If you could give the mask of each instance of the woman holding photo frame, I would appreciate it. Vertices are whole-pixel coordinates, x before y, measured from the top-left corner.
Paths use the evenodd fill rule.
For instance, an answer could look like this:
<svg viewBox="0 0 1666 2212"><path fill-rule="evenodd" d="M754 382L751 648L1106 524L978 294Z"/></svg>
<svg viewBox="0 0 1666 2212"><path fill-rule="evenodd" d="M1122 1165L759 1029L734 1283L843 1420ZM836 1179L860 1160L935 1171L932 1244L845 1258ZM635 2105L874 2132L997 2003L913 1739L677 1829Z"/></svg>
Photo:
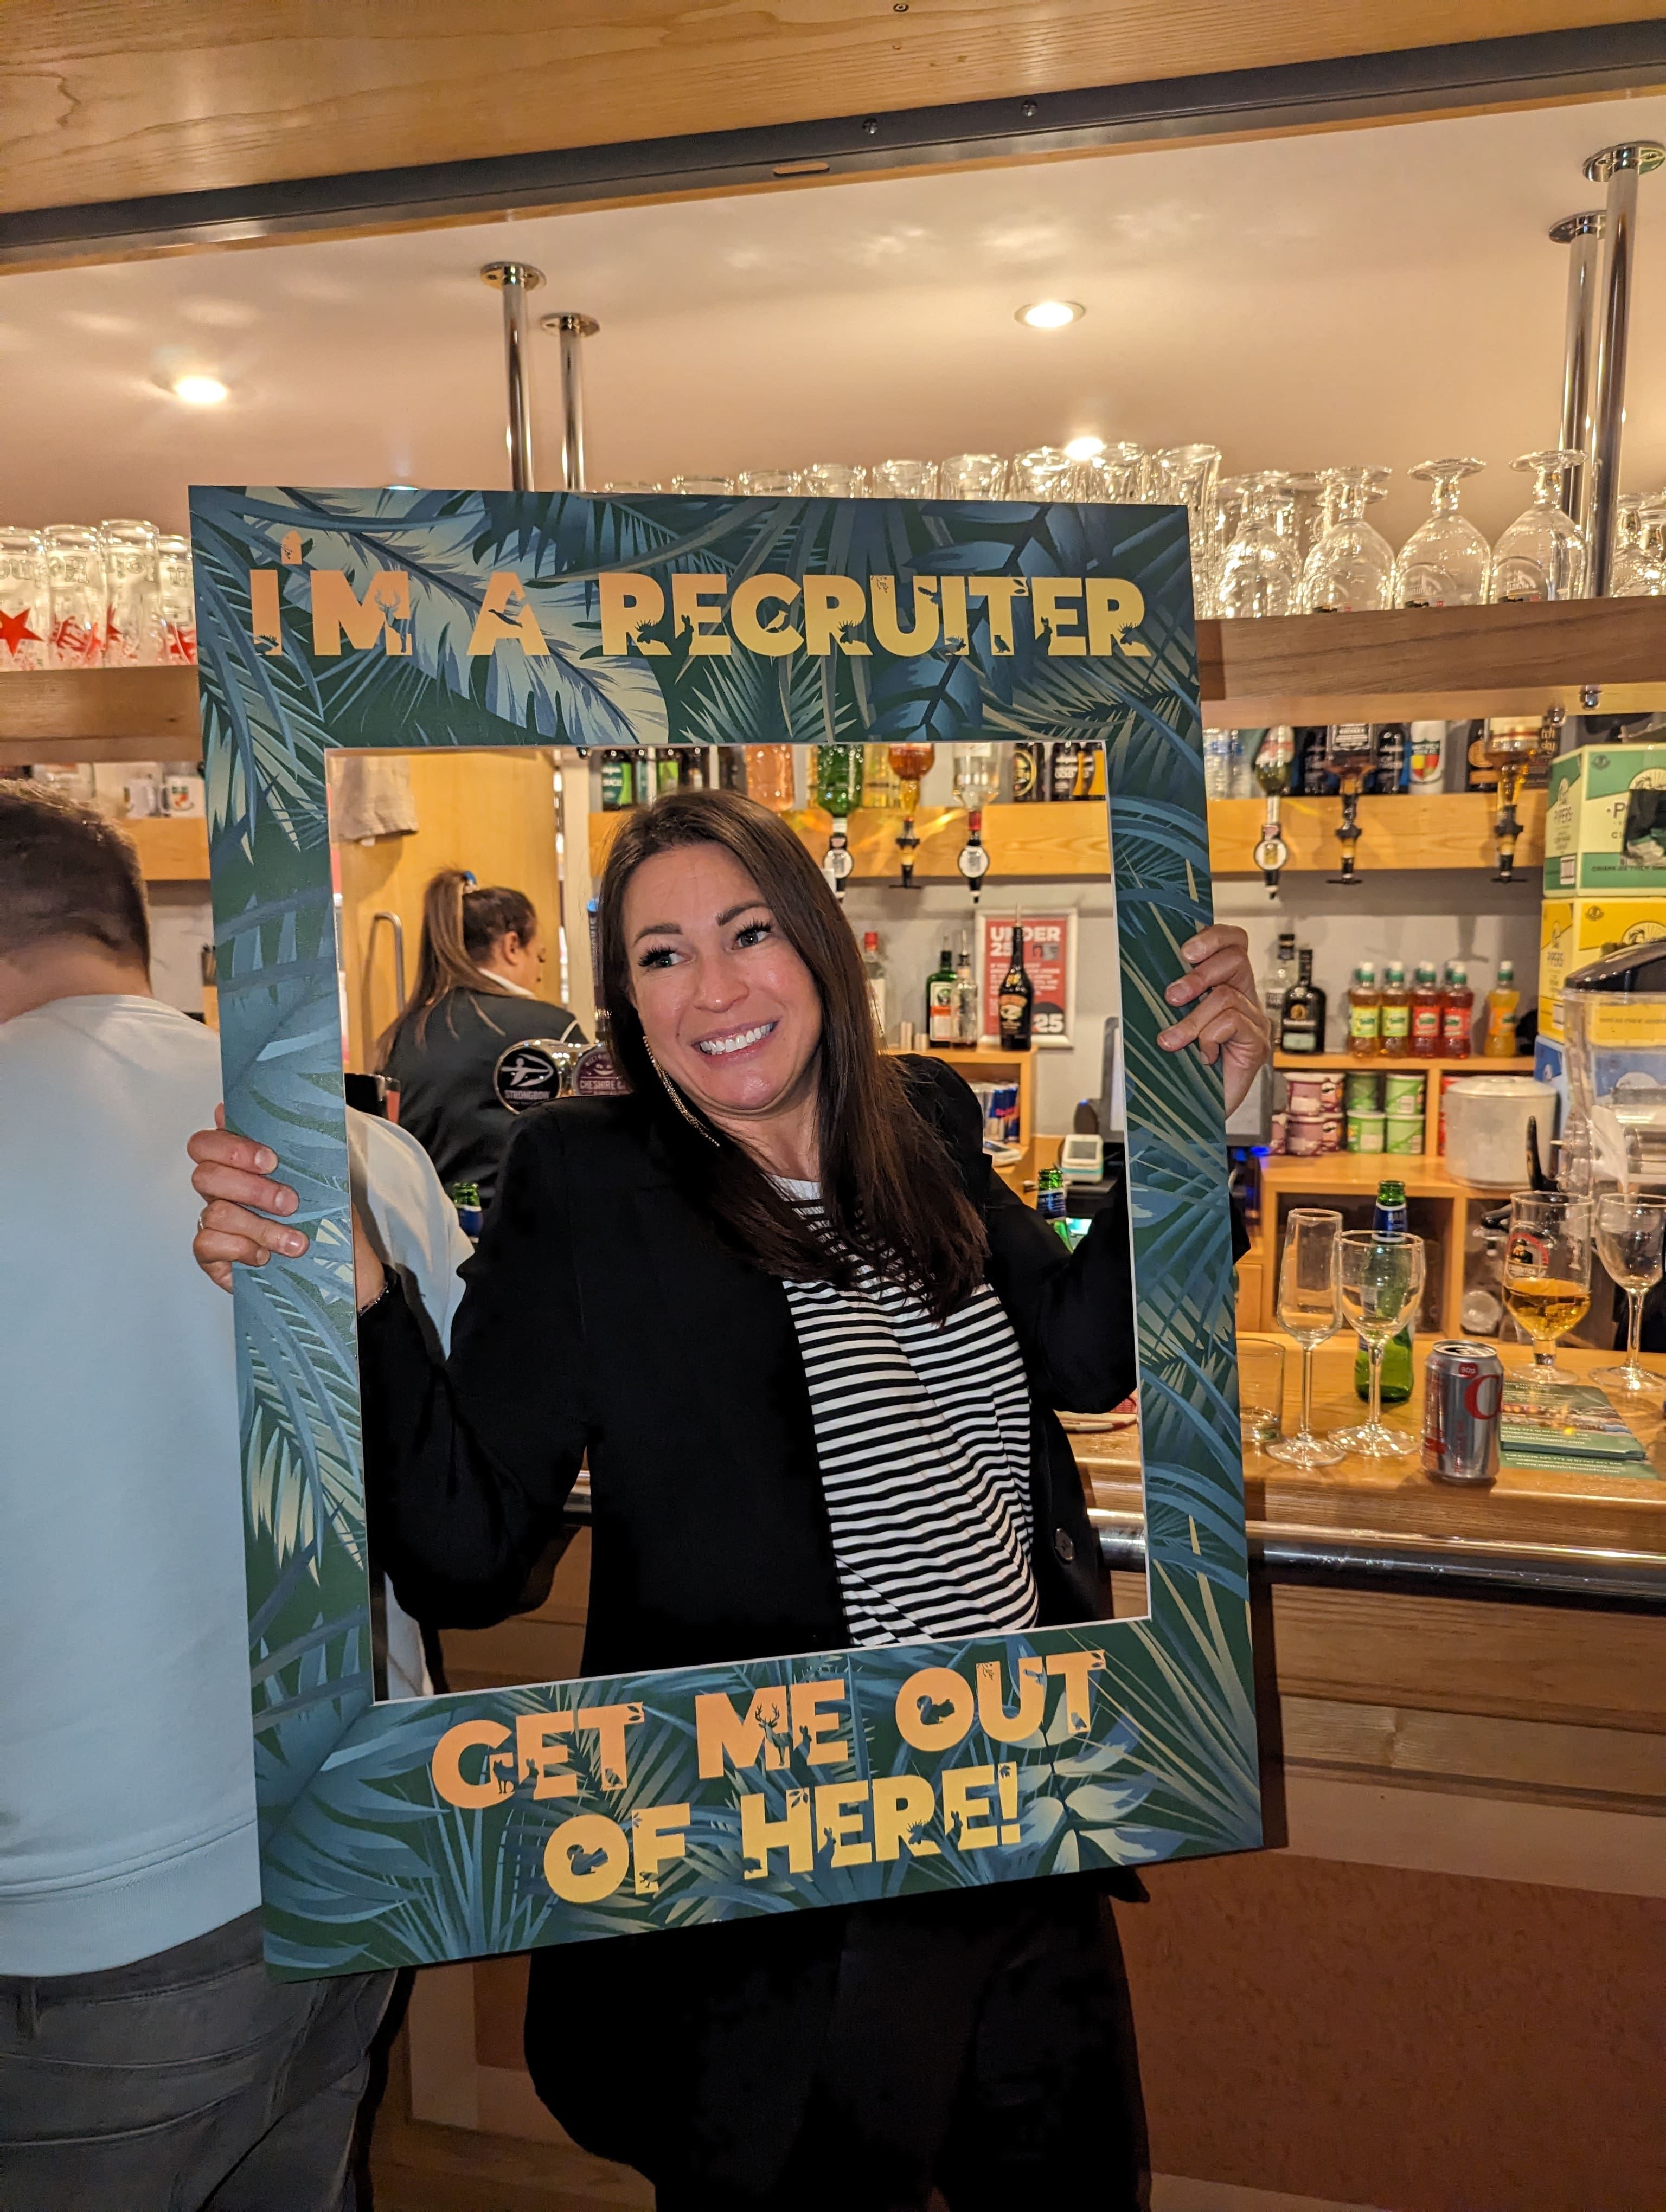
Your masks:
<svg viewBox="0 0 1666 2212"><path fill-rule="evenodd" d="M429 1621L477 1627L515 1612L587 1456L594 1541L586 1675L1025 1629L1102 1616L1107 1595L1079 1472L1056 1411L1109 1408L1136 1379L1127 1207L1104 1212L1073 1254L990 1171L974 1095L941 1061L886 1059L876 1044L857 945L818 868L779 818L734 793L684 792L632 816L612 847L600 896L600 990L629 1098L564 1100L516 1132L442 1369L363 1237L355 1235L367 1474L378 1543L404 1603ZM663 2208L924 2207L935 2187L956 2212L1044 2201L1128 2209L1143 2201L1143 2119L1116 1936L1104 1896L1138 1892L1114 1874L782 1914L533 1954L526 2027L528 2067L544 2100L583 2145L650 2175ZM1230 1112L1268 1056L1243 933L1217 925L1189 941L1162 1046L1221 1063ZM215 1276L306 1249L271 1152L222 1132L192 1140L205 1206L197 1253Z"/></svg>

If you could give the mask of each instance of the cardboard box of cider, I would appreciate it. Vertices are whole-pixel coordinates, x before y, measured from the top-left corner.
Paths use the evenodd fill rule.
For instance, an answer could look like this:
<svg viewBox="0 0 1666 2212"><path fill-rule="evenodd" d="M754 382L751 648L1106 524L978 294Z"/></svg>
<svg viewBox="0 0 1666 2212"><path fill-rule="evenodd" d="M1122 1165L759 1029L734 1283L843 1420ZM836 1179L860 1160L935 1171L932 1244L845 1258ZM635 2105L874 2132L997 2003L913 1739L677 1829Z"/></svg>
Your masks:
<svg viewBox="0 0 1666 2212"><path fill-rule="evenodd" d="M1547 897L1542 905L1539 979L1539 1036L1560 1043L1565 1040L1561 995L1567 976L1620 947L1666 937L1666 889L1656 896L1610 896L1599 899Z"/></svg>

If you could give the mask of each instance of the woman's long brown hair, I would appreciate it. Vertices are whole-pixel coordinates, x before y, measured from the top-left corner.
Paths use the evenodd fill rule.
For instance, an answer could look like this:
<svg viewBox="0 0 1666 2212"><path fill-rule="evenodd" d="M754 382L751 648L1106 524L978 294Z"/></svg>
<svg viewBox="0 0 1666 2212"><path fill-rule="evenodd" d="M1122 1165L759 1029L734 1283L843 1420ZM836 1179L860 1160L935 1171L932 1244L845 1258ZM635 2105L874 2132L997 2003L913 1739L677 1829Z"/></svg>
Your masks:
<svg viewBox="0 0 1666 2212"><path fill-rule="evenodd" d="M612 845L602 883L599 912L600 983L614 1056L727 1243L764 1272L787 1280L818 1280L849 1288L857 1259L910 1289L939 1320L963 1303L981 1283L988 1244L981 1216L965 1193L936 1131L911 1102L900 1066L879 1052L858 950L836 898L803 845L778 816L739 794L721 791L679 791L630 816ZM637 868L657 854L703 843L727 851L756 884L775 923L810 970L821 1005L818 1103L825 1235L812 1225L742 1146L708 1123L711 1142L682 1117L650 1059L631 994L623 912L627 888Z"/></svg>
<svg viewBox="0 0 1666 2212"><path fill-rule="evenodd" d="M537 934L537 911L524 893L509 887L474 888L467 873L455 869L438 871L426 885L415 990L405 1006L377 1041L376 1064L380 1070L398 1038L410 1026L418 1044L423 1043L433 1010L450 992L460 988L483 994L514 995L480 966L497 942L510 932L526 942Z"/></svg>

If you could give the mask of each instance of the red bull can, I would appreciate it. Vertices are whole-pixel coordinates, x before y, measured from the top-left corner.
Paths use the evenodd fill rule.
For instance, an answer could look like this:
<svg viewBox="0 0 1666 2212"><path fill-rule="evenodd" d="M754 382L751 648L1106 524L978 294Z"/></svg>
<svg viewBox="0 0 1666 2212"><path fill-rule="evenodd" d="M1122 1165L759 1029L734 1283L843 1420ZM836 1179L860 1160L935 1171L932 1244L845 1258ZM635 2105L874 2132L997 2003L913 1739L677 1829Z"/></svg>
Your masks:
<svg viewBox="0 0 1666 2212"><path fill-rule="evenodd" d="M1486 1485L1495 1480L1499 1466L1500 1418L1505 1373L1499 1352L1490 1344L1445 1340L1432 1346L1426 1363L1424 1407L1423 1466L1431 1478L1454 1483Z"/></svg>

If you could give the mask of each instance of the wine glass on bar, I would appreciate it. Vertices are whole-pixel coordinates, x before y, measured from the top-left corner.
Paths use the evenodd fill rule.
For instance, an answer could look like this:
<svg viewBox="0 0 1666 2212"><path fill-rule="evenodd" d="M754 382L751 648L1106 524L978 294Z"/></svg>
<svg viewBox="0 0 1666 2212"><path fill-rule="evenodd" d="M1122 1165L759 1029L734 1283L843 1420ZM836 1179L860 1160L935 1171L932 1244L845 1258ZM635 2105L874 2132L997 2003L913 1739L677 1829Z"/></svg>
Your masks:
<svg viewBox="0 0 1666 2212"><path fill-rule="evenodd" d="M1533 1344L1533 1364L1524 1381L1527 1403L1540 1403L1541 1388L1577 1380L1555 1364L1555 1341L1583 1320L1590 1306L1590 1200L1558 1192L1517 1193L1511 1199L1503 1273L1505 1305Z"/></svg>
<svg viewBox="0 0 1666 2212"><path fill-rule="evenodd" d="M1305 1470L1339 1463L1345 1454L1330 1438L1315 1433L1312 1425L1313 1355L1317 1346L1335 1333L1343 1321L1337 1255L1342 1216L1332 1209L1294 1208L1287 1213L1279 1279L1277 1315L1280 1328L1295 1340L1302 1352L1300 1425L1293 1435L1266 1443L1268 1456Z"/></svg>
<svg viewBox="0 0 1666 2212"><path fill-rule="evenodd" d="M1459 489L1464 478L1480 471L1486 465L1474 457L1454 457L1426 461L1409 471L1412 477L1432 483L1432 514L1402 544L1395 569L1395 604L1402 607L1485 604L1493 550L1481 532L1459 511Z"/></svg>
<svg viewBox="0 0 1666 2212"><path fill-rule="evenodd" d="M1638 1356L1643 1304L1647 1291L1662 1279L1666 1241L1666 1203L1633 1197L1626 1192L1606 1192L1596 1199L1594 1224L1597 1253L1610 1277L1625 1291L1628 1304L1627 1355L1622 1365L1595 1370L1592 1380L1628 1393L1648 1393L1658 1401L1663 1395L1663 1379L1643 1369Z"/></svg>
<svg viewBox="0 0 1666 2212"><path fill-rule="evenodd" d="M1339 1432L1335 1440L1351 1451L1371 1458L1407 1456L1420 1449L1420 1439L1388 1428L1381 1419L1381 1371L1386 1345L1419 1306L1424 1282L1425 1251L1421 1237L1390 1231L1345 1231L1339 1240L1339 1274L1344 1313L1366 1344L1370 1359L1371 1388L1368 1420L1364 1425Z"/></svg>
<svg viewBox="0 0 1666 2212"><path fill-rule="evenodd" d="M1535 480L1530 504L1502 533L1493 548L1487 595L1490 602L1560 600L1583 596L1586 585L1587 550L1584 534L1561 507L1563 475L1584 464L1585 455L1574 450L1548 449L1521 456L1510 465L1516 471L1530 473Z"/></svg>

